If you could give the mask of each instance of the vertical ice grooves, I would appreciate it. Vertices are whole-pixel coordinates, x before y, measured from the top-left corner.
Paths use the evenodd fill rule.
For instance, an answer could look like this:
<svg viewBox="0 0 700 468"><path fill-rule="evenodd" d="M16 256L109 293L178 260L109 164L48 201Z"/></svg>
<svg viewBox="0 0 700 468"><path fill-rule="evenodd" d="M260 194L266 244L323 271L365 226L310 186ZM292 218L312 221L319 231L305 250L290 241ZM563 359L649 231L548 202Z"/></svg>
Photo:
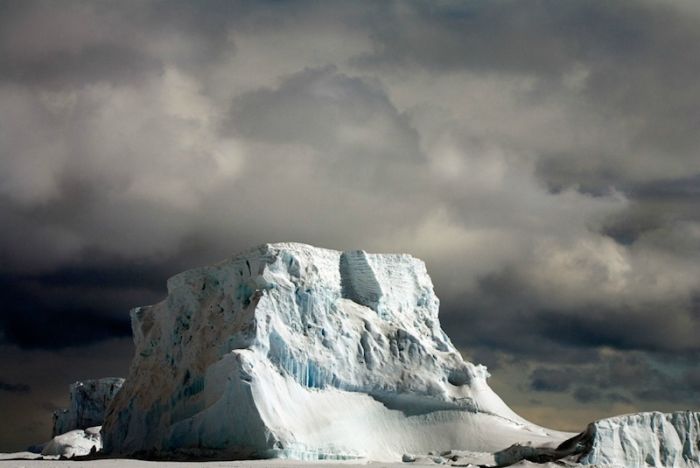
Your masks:
<svg viewBox="0 0 700 468"><path fill-rule="evenodd" d="M381 287L371 266L369 265L366 252L360 250L343 252L340 257L340 269L342 296L355 302L379 312L378 308L380 300L383 294Z"/></svg>

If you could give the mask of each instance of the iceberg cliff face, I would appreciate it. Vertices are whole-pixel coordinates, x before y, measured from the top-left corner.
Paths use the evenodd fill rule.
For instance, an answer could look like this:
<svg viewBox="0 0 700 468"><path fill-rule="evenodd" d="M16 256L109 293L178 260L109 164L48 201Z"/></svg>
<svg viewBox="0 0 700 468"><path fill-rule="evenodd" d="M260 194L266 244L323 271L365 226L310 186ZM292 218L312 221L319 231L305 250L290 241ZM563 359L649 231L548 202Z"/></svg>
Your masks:
<svg viewBox="0 0 700 468"><path fill-rule="evenodd" d="M70 385L70 401L69 408L54 412L53 437L77 429L85 429L90 427L102 425L107 408L124 382L124 378L103 378L99 379L79 381Z"/></svg>
<svg viewBox="0 0 700 468"><path fill-rule="evenodd" d="M517 442L563 440L569 436L540 428L516 416L486 384L487 369L464 361L440 327L438 319L439 303L423 262L408 255L378 255L359 251L341 252L297 244L267 244L219 264L183 272L168 280L168 297L163 302L131 311L136 350L128 378L110 408L102 431L107 454L174 453L216 457L271 457L318 458L369 457L375 459L400 459L402 453L454 449L493 451Z"/></svg>
<svg viewBox="0 0 700 468"><path fill-rule="evenodd" d="M585 465L590 464L623 466L700 467L700 413L687 411L664 414L657 412L652 412L633 414L604 419L591 424L587 430L588 449L578 461Z"/></svg>

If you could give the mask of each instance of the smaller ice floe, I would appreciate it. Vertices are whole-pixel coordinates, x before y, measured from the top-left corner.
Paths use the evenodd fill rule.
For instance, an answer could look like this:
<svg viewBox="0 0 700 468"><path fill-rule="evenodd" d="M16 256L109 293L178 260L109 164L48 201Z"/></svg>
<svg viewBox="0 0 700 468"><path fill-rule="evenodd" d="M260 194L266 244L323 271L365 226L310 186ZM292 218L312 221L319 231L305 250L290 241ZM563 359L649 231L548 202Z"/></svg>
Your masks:
<svg viewBox="0 0 700 468"><path fill-rule="evenodd" d="M100 432L102 426L97 426L84 429L78 429L56 436L44 446L41 455L44 457L56 456L54 457L72 458L78 456L83 456L96 453L101 450L102 444Z"/></svg>
<svg viewBox="0 0 700 468"><path fill-rule="evenodd" d="M601 420L590 424L587 431L580 435L588 447L578 461L583 464L618 464L624 466L671 466L681 468L700 468L700 412L680 411L672 413L648 412L625 415Z"/></svg>
<svg viewBox="0 0 700 468"><path fill-rule="evenodd" d="M625 415L600 420L589 424L586 430L556 446L549 444L515 444L494 453L482 452L451 451L420 456L405 454L402 461L420 464L436 463L457 466L478 466L484 468L516 466L534 466L541 463L547 466L608 467L640 467L645 466L687 468L700 468L700 412L682 411L673 413L648 412Z"/></svg>

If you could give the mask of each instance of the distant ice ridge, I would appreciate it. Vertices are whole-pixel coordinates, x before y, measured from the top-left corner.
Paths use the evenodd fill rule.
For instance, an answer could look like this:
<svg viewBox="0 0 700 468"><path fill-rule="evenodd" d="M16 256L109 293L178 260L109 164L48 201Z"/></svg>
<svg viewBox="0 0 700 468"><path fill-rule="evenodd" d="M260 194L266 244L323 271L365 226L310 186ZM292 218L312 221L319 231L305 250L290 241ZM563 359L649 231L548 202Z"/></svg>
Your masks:
<svg viewBox="0 0 700 468"><path fill-rule="evenodd" d="M60 410L54 412L53 437L76 429L83 429L102 425L107 407L123 384L124 378L107 378L79 381L70 385L70 399L69 408Z"/></svg>
<svg viewBox="0 0 700 468"><path fill-rule="evenodd" d="M591 424L588 429L588 437L587 450L578 461L583 464L614 465L630 467L636 466L675 467L700 467L700 413L686 411L670 413L648 412L620 416L601 420Z"/></svg>
<svg viewBox="0 0 700 468"><path fill-rule="evenodd" d="M260 246L216 265L186 271L168 280L168 297L159 304L131 310L135 355L127 380L111 406L102 429L106 454L177 454L210 457L280 457L308 459L368 457L377 460L398 460L406 452L418 453L454 449L492 452L516 443L552 443L572 436L538 427L517 416L486 384L487 368L464 361L441 328L438 319L439 303L423 262L409 255L369 254L363 251L341 252L285 242Z"/></svg>

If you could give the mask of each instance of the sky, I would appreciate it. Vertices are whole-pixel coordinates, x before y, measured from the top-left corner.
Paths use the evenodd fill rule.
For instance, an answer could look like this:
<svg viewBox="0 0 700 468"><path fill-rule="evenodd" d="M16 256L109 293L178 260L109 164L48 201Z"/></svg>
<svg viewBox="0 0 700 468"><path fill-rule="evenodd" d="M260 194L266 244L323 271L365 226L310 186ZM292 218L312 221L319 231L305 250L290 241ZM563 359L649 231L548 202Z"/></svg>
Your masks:
<svg viewBox="0 0 700 468"><path fill-rule="evenodd" d="M0 451L15 451L50 438L52 410L67 404L68 384L79 379L126 375L132 352L129 308L161 301L169 275L222 259L265 242L298 241L328 248L410 253L424 260L441 300L441 325L466 358L489 366L492 386L516 412L544 426L580 432L593 419L634 411L700 409L700 53L700 4L693 1L333 1L0 1L0 295Z"/></svg>

